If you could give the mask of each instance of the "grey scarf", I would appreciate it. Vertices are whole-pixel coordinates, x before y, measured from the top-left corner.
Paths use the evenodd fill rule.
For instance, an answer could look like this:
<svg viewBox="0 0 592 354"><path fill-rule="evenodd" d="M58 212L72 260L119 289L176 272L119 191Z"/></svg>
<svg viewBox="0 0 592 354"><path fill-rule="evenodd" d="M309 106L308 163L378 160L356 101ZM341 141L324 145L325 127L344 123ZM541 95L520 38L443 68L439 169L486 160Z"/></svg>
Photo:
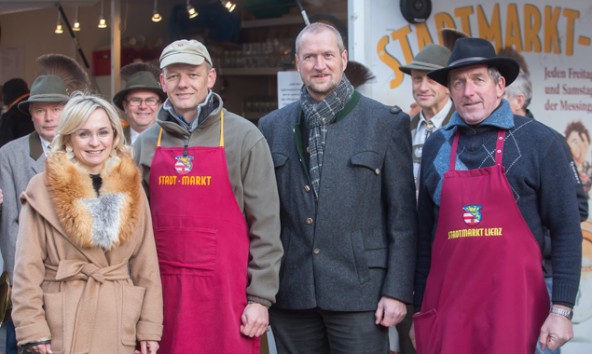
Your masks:
<svg viewBox="0 0 592 354"><path fill-rule="evenodd" d="M309 143L308 147L309 155L309 171L315 197L318 199L323 158L327 130L327 126L334 122L336 114L342 110L353 94L354 88L344 75L337 87L323 101L316 103L308 92L305 86L302 87L300 103L304 114L304 126L309 130Z"/></svg>

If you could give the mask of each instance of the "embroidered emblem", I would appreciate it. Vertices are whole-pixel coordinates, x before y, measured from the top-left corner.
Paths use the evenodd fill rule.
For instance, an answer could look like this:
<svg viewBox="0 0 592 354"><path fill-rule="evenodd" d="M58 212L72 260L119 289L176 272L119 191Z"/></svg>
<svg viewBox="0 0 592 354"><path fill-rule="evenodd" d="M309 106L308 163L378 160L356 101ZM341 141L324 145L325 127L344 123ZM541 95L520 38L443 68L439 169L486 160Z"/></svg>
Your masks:
<svg viewBox="0 0 592 354"><path fill-rule="evenodd" d="M481 211L482 207L481 205L471 204L463 207L464 212L463 214L463 218L465 223L470 226L474 226L480 223L481 219L482 219L482 215Z"/></svg>
<svg viewBox="0 0 592 354"><path fill-rule="evenodd" d="M175 168L178 173L182 175L189 173L192 170L193 166L193 161L194 157L190 155L186 156L178 156L176 157Z"/></svg>

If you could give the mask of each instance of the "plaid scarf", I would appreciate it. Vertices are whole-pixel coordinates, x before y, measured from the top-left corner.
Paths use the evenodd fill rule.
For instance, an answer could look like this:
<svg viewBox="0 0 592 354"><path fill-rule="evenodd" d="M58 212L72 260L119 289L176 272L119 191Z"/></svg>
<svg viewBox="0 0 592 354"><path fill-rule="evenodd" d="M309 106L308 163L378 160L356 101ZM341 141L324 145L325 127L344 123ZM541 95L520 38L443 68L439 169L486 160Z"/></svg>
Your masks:
<svg viewBox="0 0 592 354"><path fill-rule="evenodd" d="M309 171L315 197L318 199L323 158L327 130L327 126L334 122L336 114L342 110L353 94L354 88L344 75L337 87L323 101L316 103L308 92L305 86L302 87L300 103L304 114L304 124L309 132L308 142L309 162Z"/></svg>

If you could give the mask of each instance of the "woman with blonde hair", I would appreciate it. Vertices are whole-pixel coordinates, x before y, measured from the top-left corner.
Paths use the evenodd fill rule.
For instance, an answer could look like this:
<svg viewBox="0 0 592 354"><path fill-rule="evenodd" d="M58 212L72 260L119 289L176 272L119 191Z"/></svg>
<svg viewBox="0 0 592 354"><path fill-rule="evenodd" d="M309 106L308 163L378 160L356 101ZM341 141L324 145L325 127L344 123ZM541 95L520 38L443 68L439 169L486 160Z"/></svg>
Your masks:
<svg viewBox="0 0 592 354"><path fill-rule="evenodd" d="M76 92L65 107L52 146L52 151L47 157L45 171L32 178L22 198L24 203L20 216L20 225L16 249L13 294L14 302L12 316L21 353L156 353L162 330L162 301L160 277L148 202L141 186L141 176L124 143L119 117L111 104L97 96Z"/></svg>

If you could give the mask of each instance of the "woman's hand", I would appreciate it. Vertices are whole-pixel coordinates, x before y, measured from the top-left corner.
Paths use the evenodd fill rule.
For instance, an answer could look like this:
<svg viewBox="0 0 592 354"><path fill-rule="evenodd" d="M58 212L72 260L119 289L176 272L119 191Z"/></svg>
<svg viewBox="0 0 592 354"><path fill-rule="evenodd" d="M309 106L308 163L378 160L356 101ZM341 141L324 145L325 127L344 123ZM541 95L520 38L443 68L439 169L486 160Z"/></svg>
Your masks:
<svg viewBox="0 0 592 354"><path fill-rule="evenodd" d="M47 343L48 344L41 344L29 347L28 347L22 351L22 353L33 354L31 353L47 354L51 354L52 352L51 348L51 344Z"/></svg>
<svg viewBox="0 0 592 354"><path fill-rule="evenodd" d="M156 354L158 349L159 349L159 342L157 341L140 341L140 350L135 350L134 354Z"/></svg>

